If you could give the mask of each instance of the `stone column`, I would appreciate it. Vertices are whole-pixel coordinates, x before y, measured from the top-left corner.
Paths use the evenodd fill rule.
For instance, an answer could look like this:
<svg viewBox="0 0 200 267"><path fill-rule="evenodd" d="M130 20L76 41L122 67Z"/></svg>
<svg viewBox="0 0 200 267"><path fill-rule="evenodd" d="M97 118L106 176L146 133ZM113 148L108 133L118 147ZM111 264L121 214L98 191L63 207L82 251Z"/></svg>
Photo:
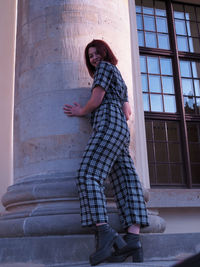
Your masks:
<svg viewBox="0 0 200 267"><path fill-rule="evenodd" d="M130 102L133 106L133 93L132 89L130 36L129 13L128 0L44 0L26 0L18 2L17 43L15 87L14 134L14 185L10 186L3 198L3 203L6 208L7 212L0 220L0 236L17 236L50 235L82 233L89 230L81 228L79 204L75 182L76 173L83 151L91 131L88 118L69 118L64 115L62 108L65 103L72 103L76 101L82 104L86 103L90 93L91 80L85 67L83 55L85 46L93 39L103 39L110 44L119 60L119 67L129 88ZM108 199L108 206L111 222L119 228L119 224L115 206L111 195ZM134 120L130 125L132 133L134 128Z"/></svg>

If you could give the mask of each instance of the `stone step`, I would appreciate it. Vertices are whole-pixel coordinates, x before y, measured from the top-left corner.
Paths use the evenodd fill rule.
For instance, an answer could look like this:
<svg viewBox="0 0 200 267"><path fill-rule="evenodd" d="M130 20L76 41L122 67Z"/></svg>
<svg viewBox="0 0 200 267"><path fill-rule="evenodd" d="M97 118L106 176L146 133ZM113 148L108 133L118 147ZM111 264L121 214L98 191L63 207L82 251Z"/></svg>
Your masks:
<svg viewBox="0 0 200 267"><path fill-rule="evenodd" d="M111 263L113 264L104 263L97 265L100 267L131 267L129 266L136 267L171 267L177 262L173 261L145 261L147 262L139 263L126 263L128 262L122 263ZM41 264L23 263L15 263L17 262L13 263L0 264L1 267L91 267L91 265L87 262L65 263L61 264L47 265Z"/></svg>
<svg viewBox="0 0 200 267"><path fill-rule="evenodd" d="M0 264L10 264L15 263L15 265L20 262L25 264L26 267L30 266L26 264L34 264L44 266L58 267L69 266L81 266L83 267L90 266L88 262L89 254L94 251L94 237L91 235L70 235L66 236L49 236L29 237L7 238L0 238ZM166 266L171 266L173 262L179 259L182 255L187 256L195 254L200 251L200 233L191 233L186 234L142 234L141 239L143 246L145 263L132 263L128 262L119 264L103 264L99 265L108 267L113 266Z"/></svg>

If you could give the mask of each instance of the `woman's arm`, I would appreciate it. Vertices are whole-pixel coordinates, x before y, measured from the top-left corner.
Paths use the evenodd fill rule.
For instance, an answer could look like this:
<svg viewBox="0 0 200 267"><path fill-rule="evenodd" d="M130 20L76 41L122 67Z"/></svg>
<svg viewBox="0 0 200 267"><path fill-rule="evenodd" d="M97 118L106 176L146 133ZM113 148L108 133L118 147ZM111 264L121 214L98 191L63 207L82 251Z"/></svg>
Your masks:
<svg viewBox="0 0 200 267"><path fill-rule="evenodd" d="M105 94L105 90L102 87L98 86L93 89L91 96L89 100L84 107L81 107L78 103L74 103L74 106L66 104L63 109L64 109L64 113L69 116L84 116L96 109L102 102L103 99Z"/></svg>
<svg viewBox="0 0 200 267"><path fill-rule="evenodd" d="M131 109L129 103L130 102L124 102L123 107L122 105L122 109L125 115L127 121L128 121L131 115Z"/></svg>

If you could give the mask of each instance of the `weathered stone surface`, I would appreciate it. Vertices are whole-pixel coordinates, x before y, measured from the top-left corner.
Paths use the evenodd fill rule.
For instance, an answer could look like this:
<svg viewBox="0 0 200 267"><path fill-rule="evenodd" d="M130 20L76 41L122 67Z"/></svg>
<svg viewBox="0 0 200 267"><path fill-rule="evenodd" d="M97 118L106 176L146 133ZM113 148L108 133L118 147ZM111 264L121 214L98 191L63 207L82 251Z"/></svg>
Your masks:
<svg viewBox="0 0 200 267"><path fill-rule="evenodd" d="M0 239L0 263L13 262L49 264L64 263L68 264L71 262L73 266L79 266L80 261L88 261L89 256L94 249L94 235L70 235L68 236L58 236L38 237L6 238ZM171 260L180 259L181 255L189 255L198 253L200 250L200 233L195 233L193 234L170 234L172 235L155 234L141 235L141 240L143 245L145 261L149 261L154 260L155 262L161 260ZM156 264L149 266L157 266ZM112 266L116 266L113 263Z"/></svg>
<svg viewBox="0 0 200 267"><path fill-rule="evenodd" d="M84 49L87 43L94 39L103 39L110 44L119 61L119 67L129 89L129 102L134 109L133 98L131 68L130 32L128 1L108 0L58 0L27 0L18 2L18 17L16 57L15 94L14 136L14 185L9 187L7 192L2 200L7 211L0 219L0 236L28 236L85 233L90 230L81 228L79 203L75 182L76 172L91 130L88 118L69 118L63 112L63 104L78 102L82 105L86 103L90 95L91 79L88 74L84 60ZM111 224L120 231L122 231L112 193L108 195L108 209ZM159 232L163 231L163 223L157 215L150 213L152 224L148 229L154 233L157 225ZM133 151L134 127L134 119L130 123L131 137L131 151ZM145 193L145 198L148 199L148 193Z"/></svg>

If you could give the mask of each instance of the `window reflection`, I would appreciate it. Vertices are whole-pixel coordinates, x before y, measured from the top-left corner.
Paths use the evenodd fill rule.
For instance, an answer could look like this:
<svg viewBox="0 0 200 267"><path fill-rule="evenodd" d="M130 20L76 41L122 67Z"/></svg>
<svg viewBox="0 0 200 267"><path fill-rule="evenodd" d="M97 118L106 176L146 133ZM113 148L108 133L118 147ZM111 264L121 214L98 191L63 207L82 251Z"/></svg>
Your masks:
<svg viewBox="0 0 200 267"><path fill-rule="evenodd" d="M164 2L159 1L155 1L155 14L159 16L166 16L166 7Z"/></svg>
<svg viewBox="0 0 200 267"><path fill-rule="evenodd" d="M171 77L163 76L162 78L163 92L165 93L174 94L174 86L173 77Z"/></svg>
<svg viewBox="0 0 200 267"><path fill-rule="evenodd" d="M176 105L175 96L164 95L164 100L165 112L175 113L176 111Z"/></svg>
<svg viewBox="0 0 200 267"><path fill-rule="evenodd" d="M137 0L136 3L137 21L137 25L139 44L141 46L164 49L170 49L170 48L167 19L166 8L165 3L161 1L145 0L141 1ZM165 34L166 35L161 35L161 33Z"/></svg>
<svg viewBox="0 0 200 267"><path fill-rule="evenodd" d="M146 32L145 35L146 41L146 45L149 47L156 48L157 46L156 34L154 33Z"/></svg>
<svg viewBox="0 0 200 267"><path fill-rule="evenodd" d="M184 98L184 102L185 112L191 114L200 114L199 106L200 86L200 63L197 61L187 61L181 60L180 63L181 77L183 94Z"/></svg>
<svg viewBox="0 0 200 267"><path fill-rule="evenodd" d="M182 4L174 4L173 7L174 8L175 26L177 38L178 46L178 50L180 51L196 53L200 53L200 32L198 28L199 27L199 23L197 18L196 15L199 8L192 6L188 5L184 5L184 9Z"/></svg>
<svg viewBox="0 0 200 267"><path fill-rule="evenodd" d="M175 4L173 5L174 11L174 18L183 19L184 19L184 12L183 5L181 4Z"/></svg>
<svg viewBox="0 0 200 267"><path fill-rule="evenodd" d="M187 33L186 32L186 28L185 21L183 20L175 20L175 23L176 33L182 35L186 35Z"/></svg>
<svg viewBox="0 0 200 267"><path fill-rule="evenodd" d="M193 80L191 79L184 79L183 77L182 82L183 94L186 95L194 96L193 95Z"/></svg>
<svg viewBox="0 0 200 267"><path fill-rule="evenodd" d="M159 32L166 33L168 32L167 22L166 18L162 18L158 17L159 18L156 18L157 31Z"/></svg>
<svg viewBox="0 0 200 267"><path fill-rule="evenodd" d="M166 58L162 58L160 59L161 65L161 73L164 75L172 75L172 63L171 59Z"/></svg>
<svg viewBox="0 0 200 267"><path fill-rule="evenodd" d="M156 112L163 112L162 96L160 95L156 95L152 94L150 95L151 105L151 111Z"/></svg>
<svg viewBox="0 0 200 267"><path fill-rule="evenodd" d="M169 43L169 39L168 35L164 34L158 34L158 47L162 49L168 49L170 48Z"/></svg>
<svg viewBox="0 0 200 267"><path fill-rule="evenodd" d="M158 57L147 57L148 67L148 72L154 74L159 74L160 72L159 68L159 64Z"/></svg>
<svg viewBox="0 0 200 267"><path fill-rule="evenodd" d="M157 76L149 75L149 87L151 92L156 92L161 93L161 85L160 76Z"/></svg>
<svg viewBox="0 0 200 267"><path fill-rule="evenodd" d="M187 37L183 37L179 36L177 38L178 50L181 51L189 51L188 45L188 41Z"/></svg>
<svg viewBox="0 0 200 267"><path fill-rule="evenodd" d="M191 77L191 69L190 62L188 61L180 61L180 65L181 75L183 77Z"/></svg>
<svg viewBox="0 0 200 267"><path fill-rule="evenodd" d="M140 56L141 67L141 71L142 89L144 97L143 100L144 106L144 110L146 111L159 112L163 112L176 113L177 111L176 105L176 101L174 89L174 84L172 66L172 59L164 57L148 56Z"/></svg>

